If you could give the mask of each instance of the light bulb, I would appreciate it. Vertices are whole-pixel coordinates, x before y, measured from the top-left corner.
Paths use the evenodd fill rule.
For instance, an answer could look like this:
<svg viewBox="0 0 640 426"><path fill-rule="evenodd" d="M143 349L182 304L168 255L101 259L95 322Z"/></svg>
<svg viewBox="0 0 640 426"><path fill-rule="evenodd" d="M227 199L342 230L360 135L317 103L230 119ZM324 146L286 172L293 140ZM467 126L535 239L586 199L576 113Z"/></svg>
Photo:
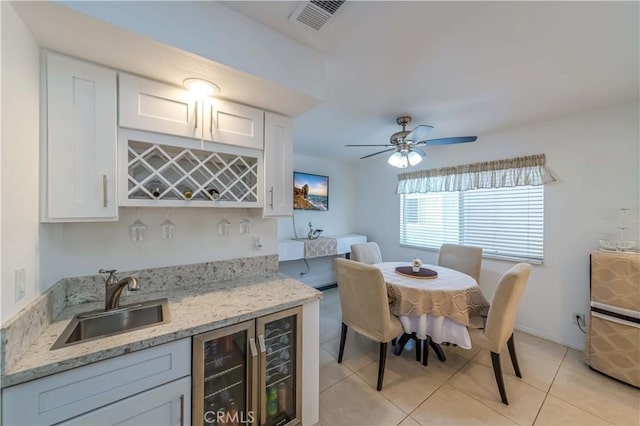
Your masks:
<svg viewBox="0 0 640 426"><path fill-rule="evenodd" d="M388 160L388 164L392 165L391 166L400 168L404 166L400 165L402 164L403 155L399 152L397 151L391 155Z"/></svg>
<svg viewBox="0 0 640 426"><path fill-rule="evenodd" d="M206 80L195 78L190 78L183 81L183 84L186 89L201 96L210 96L219 93L220 91L219 87L212 83Z"/></svg>
<svg viewBox="0 0 640 426"><path fill-rule="evenodd" d="M416 152L414 151L410 151L407 155L408 161L411 166L414 166L418 164L422 161L422 156Z"/></svg>

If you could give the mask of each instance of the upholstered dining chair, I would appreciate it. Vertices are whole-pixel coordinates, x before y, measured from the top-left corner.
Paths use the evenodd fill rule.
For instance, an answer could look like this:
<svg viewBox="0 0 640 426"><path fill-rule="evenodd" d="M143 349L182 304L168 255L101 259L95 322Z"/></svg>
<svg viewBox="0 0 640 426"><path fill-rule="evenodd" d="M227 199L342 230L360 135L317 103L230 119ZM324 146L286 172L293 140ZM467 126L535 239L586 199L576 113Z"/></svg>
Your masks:
<svg viewBox="0 0 640 426"><path fill-rule="evenodd" d="M522 296L531 271L531 265L526 263L518 263L502 276L497 285L488 313L485 324L483 329L477 329L469 328L472 344L490 351L495 378L502 402L508 406L508 401L504 384L500 360L500 353L506 344L516 376L521 378L521 372L518 364L513 333L518 306Z"/></svg>
<svg viewBox="0 0 640 426"><path fill-rule="evenodd" d="M377 388L378 392L382 388L388 343L403 332L403 327L399 319L390 312L386 285L382 273L379 269L362 263L336 257L335 264L342 314L342 328L339 351L338 363L342 362L347 331L349 327L358 333L370 339L380 343Z"/></svg>
<svg viewBox="0 0 640 426"><path fill-rule="evenodd" d="M364 243L356 244L351 245L351 260L371 265L372 264L378 263L382 262L382 258L380 250L378 244L374 242L368 242Z"/></svg>
<svg viewBox="0 0 640 426"><path fill-rule="evenodd" d="M483 249L479 247L468 246L452 244L443 244L440 249L438 259L438 265L464 273L472 277L479 283Z"/></svg>

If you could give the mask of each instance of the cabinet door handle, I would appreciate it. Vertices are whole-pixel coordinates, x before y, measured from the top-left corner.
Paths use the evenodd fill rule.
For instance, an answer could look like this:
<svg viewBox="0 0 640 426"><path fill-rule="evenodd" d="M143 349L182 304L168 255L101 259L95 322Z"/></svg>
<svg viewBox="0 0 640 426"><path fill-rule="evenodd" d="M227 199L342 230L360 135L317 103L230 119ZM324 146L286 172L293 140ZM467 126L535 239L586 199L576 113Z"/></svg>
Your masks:
<svg viewBox="0 0 640 426"><path fill-rule="evenodd" d="M180 425L183 426L184 426L184 394L181 394L180 397Z"/></svg>
<svg viewBox="0 0 640 426"><path fill-rule="evenodd" d="M264 334L263 336L262 334L258 336L258 339L260 348L260 352L264 353L266 352L266 348Z"/></svg>
<svg viewBox="0 0 640 426"><path fill-rule="evenodd" d="M102 178L103 194L103 206L104 208L108 207L108 193L107 195L108 189L108 184L107 175L103 174Z"/></svg>
<svg viewBox="0 0 640 426"><path fill-rule="evenodd" d="M195 101L195 107L194 111L195 115L195 120L194 129L197 129L198 127L198 103L199 102Z"/></svg>
<svg viewBox="0 0 640 426"><path fill-rule="evenodd" d="M269 192L270 192L270 203L269 205L272 210L273 210L274 204L274 189L272 186Z"/></svg>
<svg viewBox="0 0 640 426"><path fill-rule="evenodd" d="M210 133L213 133L213 105L211 105L210 108Z"/></svg>
<svg viewBox="0 0 640 426"><path fill-rule="evenodd" d="M257 350L256 343L254 338L250 338L249 341L250 348L252 356L252 357L256 357L257 355Z"/></svg>

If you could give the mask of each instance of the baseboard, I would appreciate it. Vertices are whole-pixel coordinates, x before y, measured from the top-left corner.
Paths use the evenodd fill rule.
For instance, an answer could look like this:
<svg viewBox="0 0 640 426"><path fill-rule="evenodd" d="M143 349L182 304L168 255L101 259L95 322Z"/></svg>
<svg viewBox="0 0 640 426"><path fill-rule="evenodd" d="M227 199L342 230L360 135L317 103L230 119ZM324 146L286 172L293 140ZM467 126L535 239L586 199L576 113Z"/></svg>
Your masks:
<svg viewBox="0 0 640 426"><path fill-rule="evenodd" d="M560 339L556 336L550 335L528 327L520 325L516 325L514 328L519 331L520 331L557 343L580 351L584 351L585 345L583 342L581 345L576 343Z"/></svg>
<svg viewBox="0 0 640 426"><path fill-rule="evenodd" d="M337 288L337 283L331 283L333 284L328 284L316 287L313 287L317 290L322 291L328 290L333 288Z"/></svg>

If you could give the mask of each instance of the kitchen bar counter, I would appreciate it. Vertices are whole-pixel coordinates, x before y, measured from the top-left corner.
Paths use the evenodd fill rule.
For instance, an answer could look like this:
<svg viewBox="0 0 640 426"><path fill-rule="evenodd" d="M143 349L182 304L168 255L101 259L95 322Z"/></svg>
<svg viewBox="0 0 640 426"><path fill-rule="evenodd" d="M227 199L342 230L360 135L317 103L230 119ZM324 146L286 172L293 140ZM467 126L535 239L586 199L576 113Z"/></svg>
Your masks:
<svg viewBox="0 0 640 426"><path fill-rule="evenodd" d="M322 293L296 280L277 273L266 273L261 275L233 280L172 289L138 295L131 293L122 300L122 305L168 297L170 319L168 323L73 345L51 351L51 347L76 313L103 308L103 301L67 306L44 330L36 340L15 363L4 368L1 378L1 384L3 388L113 357L136 351L244 321L321 299Z"/></svg>

